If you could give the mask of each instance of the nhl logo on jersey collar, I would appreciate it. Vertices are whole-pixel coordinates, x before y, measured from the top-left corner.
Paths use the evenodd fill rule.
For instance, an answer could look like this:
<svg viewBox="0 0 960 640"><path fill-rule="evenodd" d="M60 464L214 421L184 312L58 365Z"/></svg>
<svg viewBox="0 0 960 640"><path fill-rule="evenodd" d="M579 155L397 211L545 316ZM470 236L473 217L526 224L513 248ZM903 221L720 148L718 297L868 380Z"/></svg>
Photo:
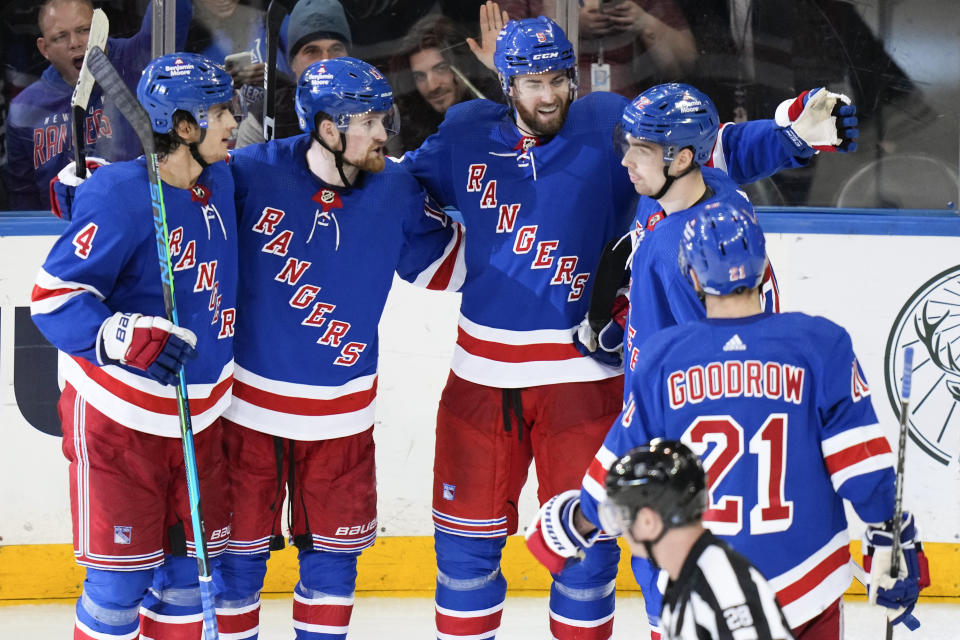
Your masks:
<svg viewBox="0 0 960 640"><path fill-rule="evenodd" d="M529 136L522 136L514 148L514 150L518 150L526 153L530 149L541 144L539 137Z"/></svg>
<svg viewBox="0 0 960 640"><path fill-rule="evenodd" d="M202 184L198 183L190 188L191 194L191 200L194 202L198 202L205 207L209 205L209 201L211 194L210 190Z"/></svg>
<svg viewBox="0 0 960 640"><path fill-rule="evenodd" d="M322 212L327 212L333 208L342 208L342 202L339 193L331 189L325 188L318 191L313 195L312 200L320 204Z"/></svg>
<svg viewBox="0 0 960 640"><path fill-rule="evenodd" d="M662 210L649 216L646 222L645 229L648 231L653 231L656 225L667 216Z"/></svg>

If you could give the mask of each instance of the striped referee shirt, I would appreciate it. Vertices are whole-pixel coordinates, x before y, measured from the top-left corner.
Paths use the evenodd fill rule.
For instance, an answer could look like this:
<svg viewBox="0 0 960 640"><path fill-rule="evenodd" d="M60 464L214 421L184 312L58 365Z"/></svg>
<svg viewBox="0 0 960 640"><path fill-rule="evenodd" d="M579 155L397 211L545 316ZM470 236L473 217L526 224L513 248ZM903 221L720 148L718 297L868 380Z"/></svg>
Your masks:
<svg viewBox="0 0 960 640"><path fill-rule="evenodd" d="M707 530L697 540L684 563L677 581L669 581L664 595L661 624L665 640L793 640L792 635L772 590L764 578L748 561Z"/></svg>

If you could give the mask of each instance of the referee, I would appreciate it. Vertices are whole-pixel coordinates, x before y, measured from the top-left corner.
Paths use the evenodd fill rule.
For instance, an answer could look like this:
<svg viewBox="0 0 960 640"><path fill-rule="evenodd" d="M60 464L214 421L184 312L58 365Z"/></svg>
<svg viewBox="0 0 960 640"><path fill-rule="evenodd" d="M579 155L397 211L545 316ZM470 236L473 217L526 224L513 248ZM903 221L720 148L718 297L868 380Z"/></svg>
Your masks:
<svg viewBox="0 0 960 640"><path fill-rule="evenodd" d="M701 518L706 505L706 478L698 457L681 442L657 440L632 450L611 467L606 478L607 501L601 504L600 513L604 531L622 531L634 555L646 557L670 575L664 596L661 624L665 640L793 640L792 635L772 590L764 578L748 561L703 527Z"/></svg>

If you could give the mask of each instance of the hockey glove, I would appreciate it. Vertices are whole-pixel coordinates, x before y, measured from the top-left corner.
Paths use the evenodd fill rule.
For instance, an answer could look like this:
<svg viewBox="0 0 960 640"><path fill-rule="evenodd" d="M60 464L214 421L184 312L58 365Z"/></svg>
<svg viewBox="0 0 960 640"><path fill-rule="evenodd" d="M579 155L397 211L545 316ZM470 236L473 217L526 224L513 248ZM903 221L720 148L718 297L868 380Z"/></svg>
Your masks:
<svg viewBox="0 0 960 640"><path fill-rule="evenodd" d="M196 335L190 330L174 325L165 318L138 314L127 314L118 312L106 320L101 327L98 338L98 351L100 364L123 364L142 370L162 384L176 385L179 372L185 361L196 357Z"/></svg>
<svg viewBox="0 0 960 640"><path fill-rule="evenodd" d="M591 547L601 531L596 529L585 537L578 532L574 523L574 516L580 501L580 490L569 490L551 498L540 509L526 530L525 535L527 547L540 563L544 565L552 574L557 574L567 567L577 564L585 558L584 549Z"/></svg>
<svg viewBox="0 0 960 640"><path fill-rule="evenodd" d="M75 162L69 162L49 183L49 195L52 213L59 218L69 221L72 217L72 207L76 189L85 180L77 177L75 169ZM88 176L101 167L110 163L106 160L88 155L85 163Z"/></svg>
<svg viewBox="0 0 960 640"><path fill-rule="evenodd" d="M582 355L591 357L606 365L619 368L623 366L623 339L629 305L624 289L619 294L614 301L610 320L597 331L588 318L583 319L573 337L573 344Z"/></svg>
<svg viewBox="0 0 960 640"><path fill-rule="evenodd" d="M855 107L847 96L831 92L822 87L801 93L797 98L782 102L776 110L775 117L776 124L780 127L781 141L792 155L802 157L808 157L819 151L838 152L853 152L857 149L858 121Z"/></svg>
<svg viewBox="0 0 960 640"><path fill-rule="evenodd" d="M887 616L893 624L902 623L913 631L921 624L912 614L920 591L930 584L928 564L922 548L912 514L904 511L900 539L901 548L899 575L897 579L891 578L892 520L878 525L868 525L864 534L864 569L869 574L868 600L870 604L876 604L888 609Z"/></svg>

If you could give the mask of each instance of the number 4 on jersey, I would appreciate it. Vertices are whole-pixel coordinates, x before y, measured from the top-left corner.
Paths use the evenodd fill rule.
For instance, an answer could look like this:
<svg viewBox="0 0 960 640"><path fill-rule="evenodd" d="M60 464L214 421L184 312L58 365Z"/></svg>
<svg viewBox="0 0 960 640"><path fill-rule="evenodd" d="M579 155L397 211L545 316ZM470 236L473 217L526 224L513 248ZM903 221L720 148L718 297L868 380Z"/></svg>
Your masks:
<svg viewBox="0 0 960 640"><path fill-rule="evenodd" d="M692 449L702 456L711 442L715 445L704 460L709 486L709 506L703 517L714 533L721 535L737 535L743 528L743 496L731 495L715 495L716 488L744 454L744 429L732 417L728 416L704 416L697 419L687 429L681 440L692 444ZM750 534L774 533L787 530L793 522L793 502L785 500L784 486L786 465L787 414L771 414L749 441L749 452L757 456L757 504L750 509Z"/></svg>
<svg viewBox="0 0 960 640"><path fill-rule="evenodd" d="M82 259L87 259L90 254L93 240L98 230L98 226L91 222L84 227L74 238L72 243L75 247L75 255Z"/></svg>

